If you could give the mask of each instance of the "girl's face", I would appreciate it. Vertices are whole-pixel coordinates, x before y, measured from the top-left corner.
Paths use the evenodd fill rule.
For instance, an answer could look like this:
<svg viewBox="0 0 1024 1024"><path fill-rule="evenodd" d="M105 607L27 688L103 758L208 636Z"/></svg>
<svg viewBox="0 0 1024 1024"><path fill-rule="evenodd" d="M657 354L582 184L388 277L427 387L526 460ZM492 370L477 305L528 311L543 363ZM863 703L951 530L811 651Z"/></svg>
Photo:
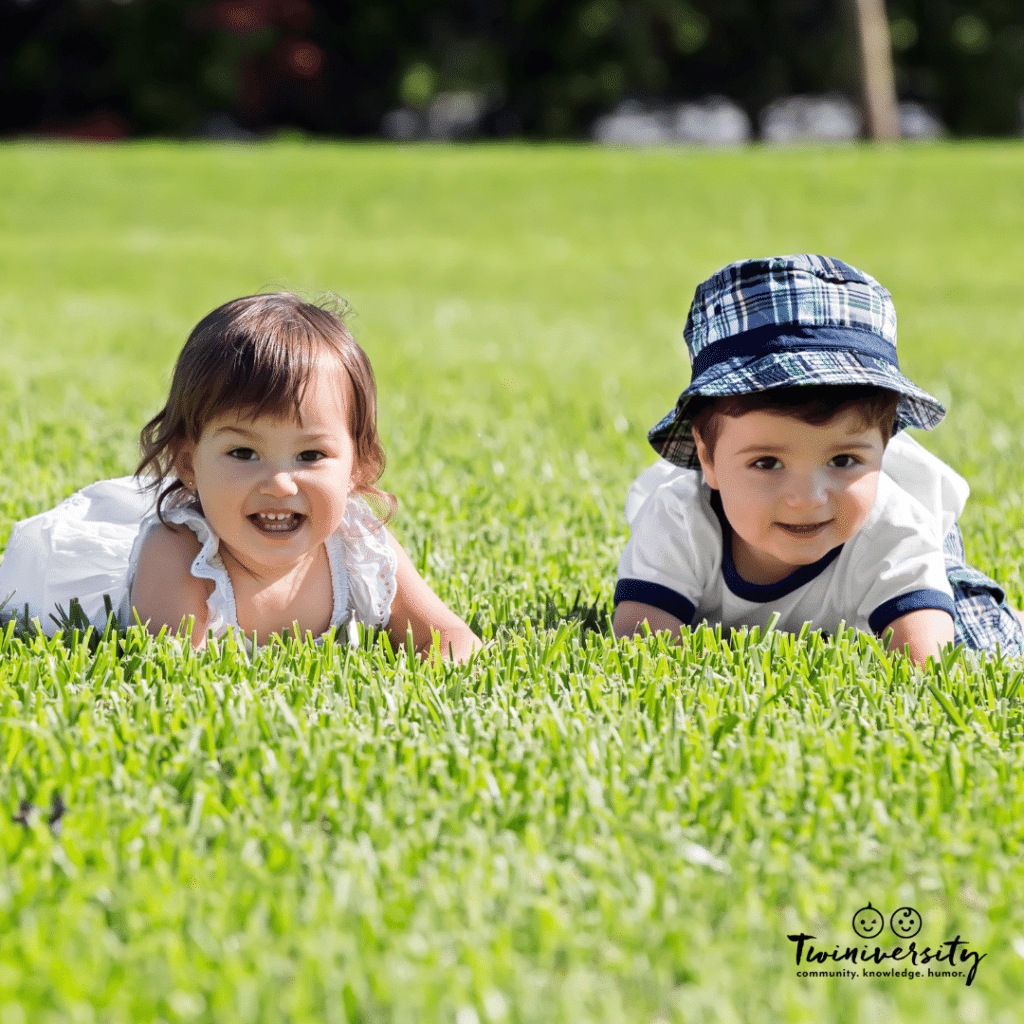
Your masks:
<svg viewBox="0 0 1024 1024"><path fill-rule="evenodd" d="M349 496L358 484L354 474L354 444L349 433L346 406L349 389L347 376L337 363L312 376L299 409L301 421L264 416L248 419L241 409L224 413L207 423L198 441L181 446L174 464L180 479L198 495L205 517L220 540L222 558L225 553L259 576L278 577L315 555L320 545L340 526Z"/></svg>
<svg viewBox="0 0 1024 1024"><path fill-rule="evenodd" d="M752 584L776 583L801 566L811 564L855 535L866 522L876 499L884 445L879 427L865 427L857 410L848 410L824 425L812 425L782 414L760 410L737 417L724 417L712 461L701 439L695 435L700 460L708 486L720 492L723 509L733 531L733 559L739 575Z"/></svg>

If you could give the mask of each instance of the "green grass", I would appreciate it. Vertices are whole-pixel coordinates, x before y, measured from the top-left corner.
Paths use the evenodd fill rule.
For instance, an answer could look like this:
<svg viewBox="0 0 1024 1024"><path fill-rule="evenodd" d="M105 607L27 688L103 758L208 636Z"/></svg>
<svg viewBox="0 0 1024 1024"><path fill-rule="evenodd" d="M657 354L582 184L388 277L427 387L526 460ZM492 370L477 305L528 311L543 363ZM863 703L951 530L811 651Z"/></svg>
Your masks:
<svg viewBox="0 0 1024 1024"><path fill-rule="evenodd" d="M401 501L393 528L441 595L495 642L466 669L417 663L379 643L357 651L284 642L248 658L228 643L197 656L135 634L86 644L5 639L0 657L0 1024L55 1021L595 1021L1015 1021L1023 982L1024 694L1020 664L958 662L924 673L853 635L835 643L745 635L730 645L703 631L680 649L653 638L619 645L579 624L602 624L625 531L620 508L629 482L652 458L643 436L690 378L680 331L696 281L740 256L811 250L832 253L874 274L895 294L904 371L949 404L948 422L920 439L967 477L973 491L963 523L969 557L1024 604L1020 353L1024 327L1024 151L1012 145L737 153L611 152L572 148L146 147L0 147L0 408L0 546L14 523L95 479L132 470L138 428L160 406L173 359L195 320L225 299L277 284L342 293L358 311L352 325L378 371L388 487ZM923 914L922 945L961 936L985 956L974 979L799 979L788 934L814 933L825 950L853 942L852 912L869 901L887 913L909 904ZM57 790L68 808L56 837L39 814L15 823L22 799L46 807Z"/></svg>

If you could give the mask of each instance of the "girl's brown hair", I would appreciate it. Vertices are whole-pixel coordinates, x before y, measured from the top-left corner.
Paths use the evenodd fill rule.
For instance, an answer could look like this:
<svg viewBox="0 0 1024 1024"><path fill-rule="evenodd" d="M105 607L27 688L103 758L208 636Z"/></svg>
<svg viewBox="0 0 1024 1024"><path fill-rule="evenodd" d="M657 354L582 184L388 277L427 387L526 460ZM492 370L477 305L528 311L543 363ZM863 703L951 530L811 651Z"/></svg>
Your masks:
<svg viewBox="0 0 1024 1024"><path fill-rule="evenodd" d="M394 497L374 486L385 468L385 455L377 431L376 381L368 358L342 321L347 309L339 300L317 304L287 292L240 297L211 311L195 326L178 358L166 404L143 428L140 438L142 455L135 476L148 472L156 477L153 486L159 488L174 477L160 492L156 507L162 521L164 501L182 504L184 485L174 474L174 461L183 442L197 442L210 419L237 409L254 418L263 415L297 418L307 385L324 351L335 355L349 379L348 428L355 447L354 473L358 489L386 507L385 522L396 505Z"/></svg>

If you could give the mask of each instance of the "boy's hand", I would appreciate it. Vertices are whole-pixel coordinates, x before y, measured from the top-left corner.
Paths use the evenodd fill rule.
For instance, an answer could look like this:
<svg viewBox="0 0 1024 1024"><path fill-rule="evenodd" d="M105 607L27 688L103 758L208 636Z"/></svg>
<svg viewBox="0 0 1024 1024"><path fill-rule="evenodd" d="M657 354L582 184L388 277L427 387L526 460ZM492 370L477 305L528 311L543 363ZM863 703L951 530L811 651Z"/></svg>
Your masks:
<svg viewBox="0 0 1024 1024"><path fill-rule="evenodd" d="M896 653L906 649L913 661L923 665L929 656L937 658L941 648L952 643L954 639L954 626L952 617L947 612L937 609L920 609L908 613L894 620L887 628L893 630L888 649Z"/></svg>
<svg viewBox="0 0 1024 1024"><path fill-rule="evenodd" d="M616 638L642 633L642 625L646 621L653 633L668 630L672 633L674 639L679 640L682 623L678 618L656 607L639 602L626 600L616 606L613 621L613 631Z"/></svg>

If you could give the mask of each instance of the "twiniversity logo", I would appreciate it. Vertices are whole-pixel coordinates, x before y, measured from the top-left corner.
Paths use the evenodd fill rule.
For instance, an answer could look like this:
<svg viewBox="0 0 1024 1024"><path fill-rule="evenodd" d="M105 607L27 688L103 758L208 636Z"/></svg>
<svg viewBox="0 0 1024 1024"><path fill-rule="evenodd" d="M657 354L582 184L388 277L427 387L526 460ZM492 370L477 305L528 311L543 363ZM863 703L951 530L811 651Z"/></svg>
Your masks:
<svg viewBox="0 0 1024 1024"><path fill-rule="evenodd" d="M913 939L921 930L923 923L920 913L914 907L900 907L889 916L889 928L899 941L910 943L885 949L880 946L859 945L826 949L814 946L817 936L804 933L786 936L796 944L795 956L798 977L881 978L964 978L967 987L973 983L980 962L987 954L969 950L969 943L958 935L935 946L919 947ZM886 916L870 903L856 911L852 920L853 931L861 939L874 939L883 934ZM892 966L882 967L888 961Z"/></svg>

